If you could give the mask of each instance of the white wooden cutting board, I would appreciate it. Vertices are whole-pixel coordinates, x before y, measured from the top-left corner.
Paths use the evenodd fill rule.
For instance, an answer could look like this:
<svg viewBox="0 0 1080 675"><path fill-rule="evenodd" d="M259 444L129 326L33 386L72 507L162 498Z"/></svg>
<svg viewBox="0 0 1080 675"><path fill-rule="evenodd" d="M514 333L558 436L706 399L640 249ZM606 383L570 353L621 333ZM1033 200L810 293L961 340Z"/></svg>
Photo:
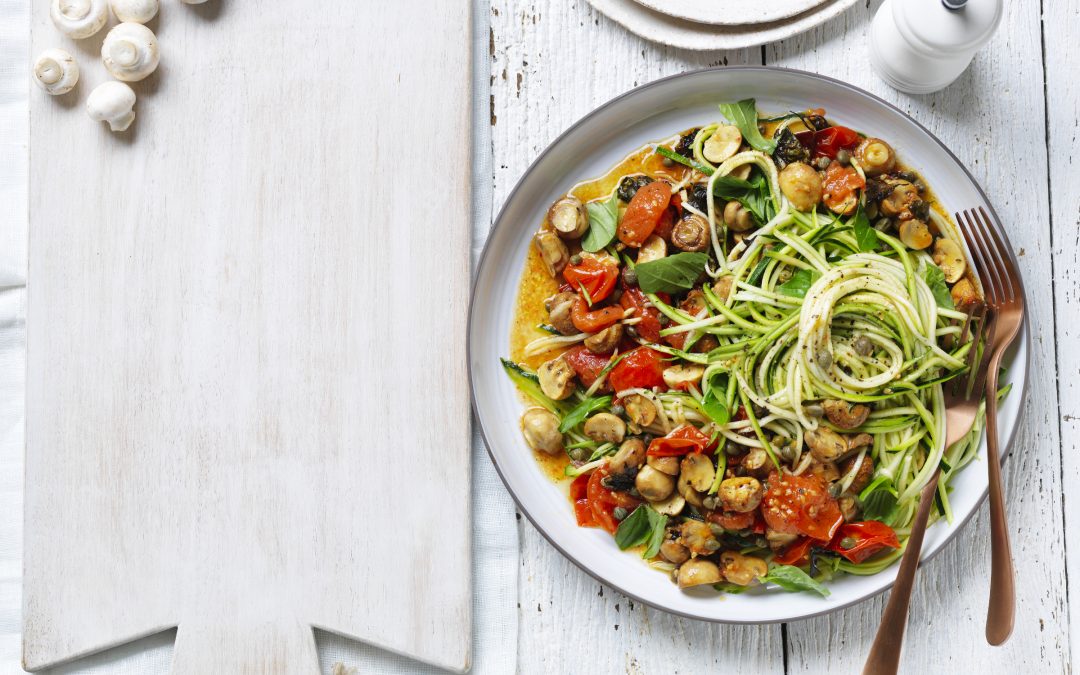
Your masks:
<svg viewBox="0 0 1080 675"><path fill-rule="evenodd" d="M137 118L131 131L113 135L81 108L92 85L106 79L97 54L103 34L77 44L56 32L48 18L48 0L33 0L33 53L58 45L74 53L83 67L83 83L59 101L31 91L24 661L37 670L178 625L174 673L317 673L313 625L455 670L468 668L470 642L468 404L464 347L468 289L470 116L469 15L466 4L434 1L306 3L217 0L194 7L167 0L154 22L163 62L157 74L137 85Z"/></svg>

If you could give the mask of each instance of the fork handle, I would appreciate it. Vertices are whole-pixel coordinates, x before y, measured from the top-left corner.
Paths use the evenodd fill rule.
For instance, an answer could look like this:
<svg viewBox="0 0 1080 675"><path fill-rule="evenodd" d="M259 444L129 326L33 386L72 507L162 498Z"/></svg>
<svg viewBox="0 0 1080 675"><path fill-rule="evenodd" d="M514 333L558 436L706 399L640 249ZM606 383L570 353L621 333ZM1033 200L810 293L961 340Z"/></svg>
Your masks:
<svg viewBox="0 0 1080 675"><path fill-rule="evenodd" d="M988 459L990 525L991 541L991 566L990 593L985 631L988 644L1001 646L1010 636L1014 627L1015 605L1014 575L1006 512L1004 504L1004 492L999 451L997 413L998 376L1003 350L999 350L991 358L987 375L986 428Z"/></svg>
<svg viewBox="0 0 1080 675"><path fill-rule="evenodd" d="M922 544L940 475L940 466L920 493L919 506L891 594L882 615L882 619L863 670L863 675L893 675L897 673L914 579L920 561Z"/></svg>

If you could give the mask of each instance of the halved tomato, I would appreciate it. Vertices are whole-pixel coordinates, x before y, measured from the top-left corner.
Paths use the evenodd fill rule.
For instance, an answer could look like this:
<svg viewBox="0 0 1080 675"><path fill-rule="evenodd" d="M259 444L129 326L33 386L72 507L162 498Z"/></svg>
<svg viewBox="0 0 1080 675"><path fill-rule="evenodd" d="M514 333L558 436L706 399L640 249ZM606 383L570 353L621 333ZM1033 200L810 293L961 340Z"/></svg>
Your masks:
<svg viewBox="0 0 1080 675"><path fill-rule="evenodd" d="M768 478L768 485L761 504L761 510L767 526L779 532L804 535L818 540L829 541L843 522L843 516L835 498L831 497L824 482L816 476L773 473Z"/></svg>
<svg viewBox="0 0 1080 675"><path fill-rule="evenodd" d="M564 358L575 372L582 384L586 387L591 387L602 371L607 365L610 357L606 355L599 355L592 352L583 345L578 345L564 352Z"/></svg>
<svg viewBox="0 0 1080 675"><path fill-rule="evenodd" d="M630 512L639 505L640 501L626 493L611 490L603 486L602 481L609 473L606 467L601 467L590 474L586 489L587 499L592 509L595 518L600 527L614 534L618 526L618 521L613 514L615 507L622 507Z"/></svg>
<svg viewBox="0 0 1080 675"><path fill-rule="evenodd" d="M652 342L659 342L661 326L659 310L651 306L646 307L648 300L638 286L628 286L624 284L624 291L619 302L624 309L634 308L634 312L631 316L640 317L641 321L634 325L636 332L642 339ZM669 299L665 294L659 294L660 299L666 303Z"/></svg>
<svg viewBox="0 0 1080 675"><path fill-rule="evenodd" d="M800 566L809 562L809 553L814 540L808 537L801 537L788 546L779 554L775 555L773 560L778 564Z"/></svg>
<svg viewBox="0 0 1080 675"><path fill-rule="evenodd" d="M639 188L631 200L617 228L617 236L623 244L633 247L640 247L653 232L666 212L672 196L670 184L658 179Z"/></svg>
<svg viewBox="0 0 1080 675"><path fill-rule="evenodd" d="M582 258L581 262L577 265L571 264L564 269L563 276L567 283L576 291L580 292L583 287L592 304L599 303L608 297L614 289L619 275L618 265L610 258L604 261L591 256Z"/></svg>
<svg viewBox="0 0 1080 675"><path fill-rule="evenodd" d="M587 488L592 474L582 474L575 479L571 484L570 489L570 498L574 505L575 516L578 525L582 527L597 527L599 524L596 518L588 498Z"/></svg>
<svg viewBox="0 0 1080 675"><path fill-rule="evenodd" d="M712 511L705 514L706 519L711 522L718 524L726 530L737 531L752 529L756 521L755 512Z"/></svg>
<svg viewBox="0 0 1080 675"><path fill-rule="evenodd" d="M860 563L871 557L885 548L898 549L900 545L895 531L887 525L878 521L863 521L841 525L829 545L829 549L835 551L853 563ZM844 543L852 544L845 548Z"/></svg>
<svg viewBox="0 0 1080 675"><path fill-rule="evenodd" d="M647 389L664 385L663 374L664 367L661 354L647 347L639 347L629 352L614 366L609 375L608 381L616 392L632 388L640 388Z"/></svg>
<svg viewBox="0 0 1080 675"><path fill-rule="evenodd" d="M584 333L593 333L603 330L616 323L623 317L623 309L618 306L609 306L593 310L590 310L584 299L580 296L571 308L571 321L578 330Z"/></svg>
<svg viewBox="0 0 1080 675"><path fill-rule="evenodd" d="M681 456L692 452L697 453L703 452L710 444L710 438L695 427L689 424L682 424L665 436L657 438L651 441L647 451L647 455L660 457L667 456Z"/></svg>
<svg viewBox="0 0 1080 675"><path fill-rule="evenodd" d="M860 137L857 132L849 128L841 126L833 126L815 132L813 149L815 157L823 157L835 158L840 149L853 149L860 141Z"/></svg>

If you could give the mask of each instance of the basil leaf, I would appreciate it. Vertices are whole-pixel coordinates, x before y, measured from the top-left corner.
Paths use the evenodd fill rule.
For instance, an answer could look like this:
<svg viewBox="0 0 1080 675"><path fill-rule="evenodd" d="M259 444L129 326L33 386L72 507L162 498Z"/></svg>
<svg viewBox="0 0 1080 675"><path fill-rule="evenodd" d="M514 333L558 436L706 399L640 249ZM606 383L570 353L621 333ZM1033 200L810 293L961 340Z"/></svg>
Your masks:
<svg viewBox="0 0 1080 675"><path fill-rule="evenodd" d="M656 293L660 292L675 293L690 289L703 272L709 256L701 252L684 252L636 265L639 288L646 293Z"/></svg>
<svg viewBox="0 0 1080 675"><path fill-rule="evenodd" d="M891 526L898 511L897 494L892 482L887 476L879 476L859 494L859 499L863 508L863 518L869 520L877 520Z"/></svg>
<svg viewBox="0 0 1080 675"><path fill-rule="evenodd" d="M878 245L878 239L877 232L871 225L860 203L855 215L852 219L851 224L853 228L857 243L860 251L867 252L875 250Z"/></svg>
<svg viewBox="0 0 1080 675"><path fill-rule="evenodd" d="M668 517L655 511L654 509L646 507L651 530L647 542L645 550L641 556L645 559L649 559L655 557L659 552L660 547L663 542Z"/></svg>
<svg viewBox="0 0 1080 675"><path fill-rule="evenodd" d="M791 297L804 298L810 287L816 282L820 275L817 271L804 269L798 269L786 282L777 287L777 291L782 294Z"/></svg>
<svg viewBox="0 0 1080 675"><path fill-rule="evenodd" d="M729 376L721 371L713 374L705 384L702 402L702 408L712 421L719 425L727 424L730 420L730 411L726 398Z"/></svg>
<svg viewBox="0 0 1080 675"><path fill-rule="evenodd" d="M618 208L617 197L613 194L606 202L591 202L586 205L590 225L589 229L581 241L582 249L588 252L597 252L605 247L615 238L618 219Z"/></svg>
<svg viewBox="0 0 1080 675"><path fill-rule="evenodd" d="M576 405L563 419L559 426L559 431L565 433L575 427L586 419L589 414L596 410L608 407L612 401L612 396L603 396L586 398Z"/></svg>
<svg viewBox="0 0 1080 675"><path fill-rule="evenodd" d="M823 597L827 597L830 593L828 589L797 567L786 565L775 565L761 581L773 583L788 591L809 591L817 593Z"/></svg>
<svg viewBox="0 0 1080 675"><path fill-rule="evenodd" d="M923 277L939 306L948 309L954 309L954 305L949 288L946 283L943 271L935 264L928 263L924 271Z"/></svg>
<svg viewBox="0 0 1080 675"><path fill-rule="evenodd" d="M758 128L758 117L755 99L745 99L735 103L724 103L719 106L721 113L739 129L747 143L753 148L770 155L774 152L777 143L773 140L764 138Z"/></svg>
<svg viewBox="0 0 1080 675"><path fill-rule="evenodd" d="M727 201L736 200L745 207L761 225L769 221L775 214L769 186L764 174L754 166L749 180L745 180L730 176L723 176L716 179L713 183L713 195Z"/></svg>
<svg viewBox="0 0 1080 675"><path fill-rule="evenodd" d="M615 534L615 542L623 550L649 542L649 546L645 553L649 553L655 543L656 552L662 542L663 532L666 525L667 517L660 514L647 505L643 504L639 506L628 516L620 522ZM655 557L655 552L644 557Z"/></svg>

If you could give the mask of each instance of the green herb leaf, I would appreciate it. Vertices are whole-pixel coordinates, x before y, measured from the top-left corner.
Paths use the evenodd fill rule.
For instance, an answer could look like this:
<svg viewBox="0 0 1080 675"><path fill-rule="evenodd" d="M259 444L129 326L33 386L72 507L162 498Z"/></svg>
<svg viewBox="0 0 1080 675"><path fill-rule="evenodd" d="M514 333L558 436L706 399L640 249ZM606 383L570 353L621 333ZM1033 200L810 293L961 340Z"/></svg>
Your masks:
<svg viewBox="0 0 1080 675"><path fill-rule="evenodd" d="M788 591L810 591L826 597L830 594L829 590L798 567L787 565L775 565L770 569L768 574L761 580L772 583Z"/></svg>
<svg viewBox="0 0 1080 675"><path fill-rule="evenodd" d="M597 252L604 248L615 238L618 221L618 208L617 197L613 194L606 202L591 202L586 205L590 226L581 242L582 249L588 252Z"/></svg>
<svg viewBox="0 0 1080 675"><path fill-rule="evenodd" d="M735 103L724 103L719 106L721 113L739 129L747 143L755 149L770 155L774 152L776 145L775 141L763 137L758 128L758 117L755 99L745 99Z"/></svg>
<svg viewBox="0 0 1080 675"><path fill-rule="evenodd" d="M766 268L769 263L770 258L763 256L762 257L751 272L747 279L747 283L755 286L759 286L764 274Z"/></svg>
<svg viewBox="0 0 1080 675"><path fill-rule="evenodd" d="M853 228L857 243L860 251L867 252L875 250L878 245L878 239L877 232L871 225L860 203L855 214L850 223Z"/></svg>
<svg viewBox="0 0 1080 675"><path fill-rule="evenodd" d="M664 146L657 146L656 153L666 158L694 169L710 177L714 172L714 170L698 162L681 155Z"/></svg>
<svg viewBox="0 0 1080 675"><path fill-rule="evenodd" d="M716 372L705 382L702 403L702 407L706 414L718 425L726 425L730 420L730 410L727 403L726 394L729 378L728 374L723 372Z"/></svg>
<svg viewBox="0 0 1080 675"><path fill-rule="evenodd" d="M804 269L798 269L786 282L777 287L777 291L782 294L791 297L804 298L810 287L816 282L820 275L817 271Z"/></svg>
<svg viewBox="0 0 1080 675"><path fill-rule="evenodd" d="M539 385L537 374L527 370L518 364L508 359L500 359L505 371L518 388L538 404L556 415L561 415L567 410L565 405L551 399L545 395Z"/></svg>
<svg viewBox="0 0 1080 675"><path fill-rule="evenodd" d="M657 512L647 505L643 504L639 506L628 516L620 522L615 534L615 540L620 549L624 550L636 546L649 543L643 557L650 558L656 555L661 544L667 517Z"/></svg>
<svg viewBox="0 0 1080 675"><path fill-rule="evenodd" d="M946 283L943 271L935 264L928 263L925 267L923 277L939 306L948 309L954 309L954 305L949 288Z"/></svg>
<svg viewBox="0 0 1080 675"><path fill-rule="evenodd" d="M878 476L860 493L859 498L863 508L863 517L868 520L877 520L891 526L898 512L897 494L891 479L886 476Z"/></svg>
<svg viewBox="0 0 1080 675"><path fill-rule="evenodd" d="M775 215L775 211L768 182L763 174L757 167L753 167L748 181L731 176L722 176L713 181L713 195L723 200L729 201L733 200L737 201L752 214L759 225L765 224Z"/></svg>
<svg viewBox="0 0 1080 675"><path fill-rule="evenodd" d="M646 293L656 293L660 292L677 293L691 288L702 273L708 260L708 254L699 252L684 252L656 260L638 264L635 269L637 273L639 287Z"/></svg>
<svg viewBox="0 0 1080 675"><path fill-rule="evenodd" d="M577 404L563 419L559 427L560 432L565 433L575 427L586 419L590 413L596 410L610 406L612 400L612 396L603 396L586 398Z"/></svg>

